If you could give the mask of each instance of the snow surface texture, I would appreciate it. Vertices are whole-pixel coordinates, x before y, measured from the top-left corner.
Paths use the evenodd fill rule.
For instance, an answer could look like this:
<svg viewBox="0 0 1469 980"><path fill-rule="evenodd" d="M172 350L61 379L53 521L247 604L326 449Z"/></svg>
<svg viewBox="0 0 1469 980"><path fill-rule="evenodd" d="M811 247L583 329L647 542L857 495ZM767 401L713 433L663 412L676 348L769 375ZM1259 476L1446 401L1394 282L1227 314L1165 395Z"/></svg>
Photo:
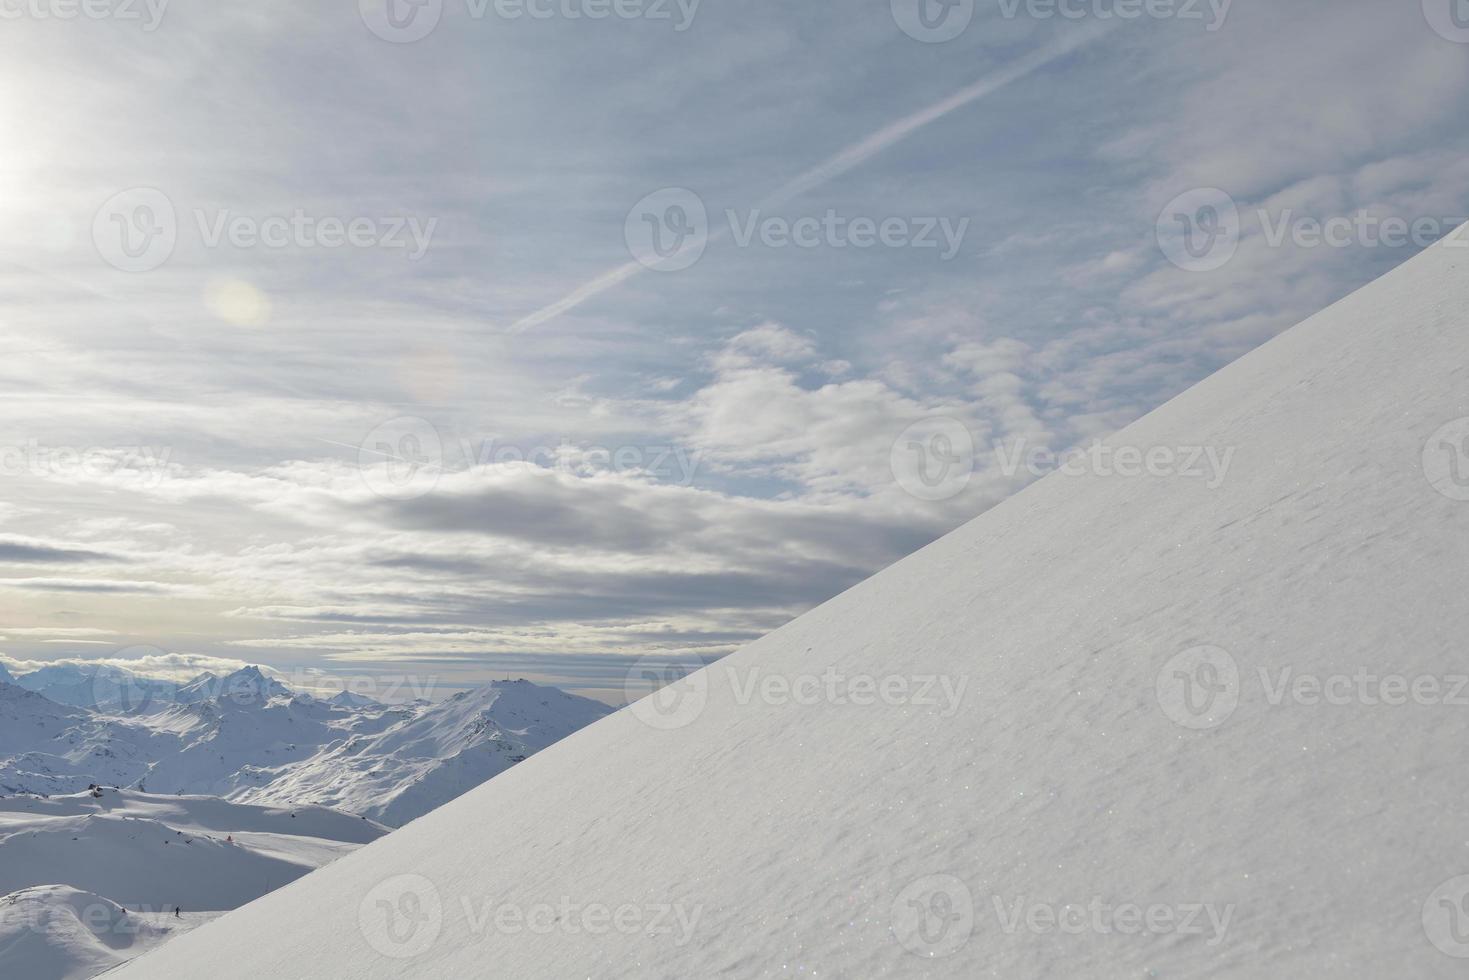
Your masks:
<svg viewBox="0 0 1469 980"><path fill-rule="evenodd" d="M104 789L99 797L89 793L45 799L22 797L0 799L0 930L0 976L40 980L80 980L110 968L162 942L326 864L387 833L387 827L314 806L289 810L240 805L209 798L160 796Z"/></svg>
<svg viewBox="0 0 1469 980"><path fill-rule="evenodd" d="M300 978L910 976L960 977L1464 977L1468 950L1469 708L1458 685L1469 622L1469 466L1469 422L1469 389L1469 253L1440 246L1224 370L1109 440L1109 446L1235 448L1222 485L1182 476L1052 475L949 536L673 689L595 724L398 832L121 968L115 980ZM848 684L789 697L749 680L821 678L829 667ZM963 697L915 689L927 676L947 680ZM896 679L876 704L857 678Z"/></svg>
<svg viewBox="0 0 1469 980"><path fill-rule="evenodd" d="M174 690L150 712L116 716L62 704L19 686L0 683L0 793L73 794L96 782L170 794L213 795L237 801L291 805L313 803L342 809L396 826L422 815L612 710L603 703L523 681L499 682L440 701L391 706L352 699L322 700L291 691L250 667L224 678L206 678ZM18 680L84 702L90 678L79 679L58 669L40 681L34 673ZM109 677L101 688L137 691L136 679Z"/></svg>

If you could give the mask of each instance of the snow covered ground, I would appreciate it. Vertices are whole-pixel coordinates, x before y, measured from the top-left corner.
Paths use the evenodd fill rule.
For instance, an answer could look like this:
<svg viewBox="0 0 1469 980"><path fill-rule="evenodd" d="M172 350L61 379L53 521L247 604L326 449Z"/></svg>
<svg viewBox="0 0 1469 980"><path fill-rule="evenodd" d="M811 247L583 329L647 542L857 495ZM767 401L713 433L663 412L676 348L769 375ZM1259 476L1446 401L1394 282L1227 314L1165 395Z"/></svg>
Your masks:
<svg viewBox="0 0 1469 980"><path fill-rule="evenodd" d="M115 715L60 703L17 685L0 683L0 793L74 794L93 783L145 789L157 793L219 796L240 802L328 805L396 825L418 817L612 710L603 703L523 681L499 682L440 701L391 706L352 699L324 700L293 692L251 667L224 678L208 678L172 691L145 712ZM87 704L86 680L58 670L39 680L32 674L18 681ZM108 676L100 687L137 692L137 679Z"/></svg>
<svg viewBox="0 0 1469 980"><path fill-rule="evenodd" d="M286 809L241 805L210 798L161 796L104 789L98 792L51 798L17 797L0 799L0 919L0 976L40 980L82 980L327 864L386 833L388 828L357 817L317 807Z"/></svg>
<svg viewBox="0 0 1469 980"><path fill-rule="evenodd" d="M1469 782L1462 759L1469 736L1463 639L1469 631L1469 253L1440 246L1241 360L1109 440L1111 451L1234 451L1223 483L1095 466L1045 479L951 535L722 662L574 735L400 831L123 967L116 980L246 980L275 975L319 978L841 976L1043 977L1463 977L1469 949Z"/></svg>
<svg viewBox="0 0 1469 980"><path fill-rule="evenodd" d="M0 946L0 976L44 980L89 977L222 913L259 897L381 836L388 829L368 817L405 823L494 776L563 736L611 712L605 704L526 682L500 682L438 702L387 707L364 699L322 700L295 693L251 667L231 676L158 689L166 698L145 713L105 714L107 704L136 704L140 680L115 670L94 678L63 668L22 677L36 691L0 681L0 793L56 795L0 795ZM82 791L91 783L145 786L149 791L103 789L100 797ZM100 690L103 712L76 705L94 704ZM74 702L61 705L38 691ZM183 917L163 912L182 906Z"/></svg>
<svg viewBox="0 0 1469 980"><path fill-rule="evenodd" d="M64 885L35 887L0 897L0 965L5 976L32 980L85 980L108 970L173 937L220 916L220 912L188 912L179 914L130 910L97 895Z"/></svg>

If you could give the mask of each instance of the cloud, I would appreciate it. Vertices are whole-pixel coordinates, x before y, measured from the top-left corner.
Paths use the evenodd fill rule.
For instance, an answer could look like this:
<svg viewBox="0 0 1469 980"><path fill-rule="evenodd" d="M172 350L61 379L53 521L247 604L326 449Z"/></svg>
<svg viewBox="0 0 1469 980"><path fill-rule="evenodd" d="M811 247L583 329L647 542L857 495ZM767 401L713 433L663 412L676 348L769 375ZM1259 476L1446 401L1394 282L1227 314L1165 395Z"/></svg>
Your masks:
<svg viewBox="0 0 1469 980"><path fill-rule="evenodd" d="M1110 433L1416 251L1269 246L1256 213L1450 215L1469 199L1468 61L1409 8L1367 0L1236 6L1218 31L1140 17L1092 39L1106 25L980 15L965 34L937 47L904 36L882 3L840 18L820 6L754 1L702 7L693 31L529 30L474 22L391 58L348 9L171 9L166 30L61 32L20 20L0 35L1 128L0 261L6 262L7 432L0 440L0 555L17 577L0 581L8 653L43 660L56 644L128 637L209 657L258 656L282 666L433 664L463 684L501 667L603 685L633 655L718 657L993 505L1029 482L999 471L992 447L1019 441L1057 451ZM714 216L760 204L768 216L969 219L970 234L952 261L918 249L741 246L724 236L683 273L642 277L628 262L623 221L636 200L671 185L696 188ZM439 219L432 248L416 263L388 250L208 247L198 220L296 214ZM101 203L135 185L160 188L175 209L181 235L170 261L150 274L125 274L102 263L90 232ZM1233 261L1206 275L1173 268L1155 240L1160 209L1181 190L1223 187L1245 216ZM894 481L893 446L909 425L941 417L966 427L978 447L967 489L947 501L918 501ZM438 440L439 486L417 500L384 500L366 480L357 448L387 421L422 418ZM242 328L210 306L211 282L240 282L270 302L270 322ZM665 471L598 462L597 447L681 452ZM551 447L534 465L499 462L484 447ZM207 70L213 99L179 98ZM502 327L544 313L540 329L508 336ZM416 84L397 85L408 57Z"/></svg>
<svg viewBox="0 0 1469 980"><path fill-rule="evenodd" d="M157 595L177 595L189 592L189 587L177 584L157 582L96 579L38 578L0 578L0 587L24 591L37 592Z"/></svg>
<svg viewBox="0 0 1469 980"><path fill-rule="evenodd" d="M186 653L144 652L142 648L136 648L127 656L84 658L70 657L51 659L26 659L0 654L0 663L18 677L46 667L65 666L90 668L95 667L112 667L126 669L145 677L176 682L191 680L205 672L227 674L247 666L245 661L217 656Z"/></svg>
<svg viewBox="0 0 1469 980"><path fill-rule="evenodd" d="M14 537L0 537L0 563L25 564L80 564L121 561L120 556L31 539Z"/></svg>

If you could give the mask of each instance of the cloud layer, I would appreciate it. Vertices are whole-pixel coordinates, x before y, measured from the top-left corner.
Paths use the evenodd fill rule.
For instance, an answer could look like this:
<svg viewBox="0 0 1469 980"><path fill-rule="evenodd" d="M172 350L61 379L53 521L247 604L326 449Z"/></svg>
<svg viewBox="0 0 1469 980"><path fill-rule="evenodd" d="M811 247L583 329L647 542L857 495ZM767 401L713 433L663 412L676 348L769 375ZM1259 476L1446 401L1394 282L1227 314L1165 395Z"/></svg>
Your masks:
<svg viewBox="0 0 1469 980"><path fill-rule="evenodd" d="M462 685L513 672L619 699L621 673L646 654L695 662L719 657L1002 500L1033 477L1004 471L996 446L1063 450L1115 431L1231 360L1415 253L1426 243L1311 245L1300 229L1345 217L1359 227L1469 216L1468 48L1436 33L1417 5L1348 0L1233 6L1217 25L1174 19L1045 18L980 0L971 24L943 44L914 39L885 2L849 12L771 2L699 5L685 29L638 19L505 21L457 12L421 41L399 45L373 34L355 9L269 2L231 9L176 0L151 31L126 20L9 20L0 40L0 286L5 293L4 436L0 440L0 650L27 662L149 645L196 663L255 662L347 672L430 672ZM668 187L692 192L713 230L698 262L671 274L628 264L634 204ZM848 237L815 243L717 233L719 225L774 219L799 228L968 223L955 253ZM1204 272L1170 262L1167 234L1204 231L1212 211L1167 209L1198 191L1220 192L1239 217L1228 260ZM962 490L932 496L894 470L910 447L956 429L969 441ZM109 212L107 202L145 188L153 209ZM417 229L418 250L392 246L396 229Z"/></svg>

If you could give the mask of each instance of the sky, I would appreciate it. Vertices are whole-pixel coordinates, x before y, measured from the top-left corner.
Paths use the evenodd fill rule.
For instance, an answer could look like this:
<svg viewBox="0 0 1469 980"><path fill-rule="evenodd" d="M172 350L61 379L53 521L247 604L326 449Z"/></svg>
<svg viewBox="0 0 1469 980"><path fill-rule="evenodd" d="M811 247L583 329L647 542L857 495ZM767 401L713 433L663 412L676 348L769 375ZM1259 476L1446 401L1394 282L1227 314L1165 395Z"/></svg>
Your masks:
<svg viewBox="0 0 1469 980"><path fill-rule="evenodd" d="M1448 234L1469 217L1469 3L1464 0L854 0L822 5L744 0L256 0L0 0L0 570L0 661L16 673L58 660L125 662L170 677L258 662L289 676L351 678L445 692L511 675L621 703L631 672L722 657L1000 502L1049 470L1045 454L1090 445Z"/></svg>

